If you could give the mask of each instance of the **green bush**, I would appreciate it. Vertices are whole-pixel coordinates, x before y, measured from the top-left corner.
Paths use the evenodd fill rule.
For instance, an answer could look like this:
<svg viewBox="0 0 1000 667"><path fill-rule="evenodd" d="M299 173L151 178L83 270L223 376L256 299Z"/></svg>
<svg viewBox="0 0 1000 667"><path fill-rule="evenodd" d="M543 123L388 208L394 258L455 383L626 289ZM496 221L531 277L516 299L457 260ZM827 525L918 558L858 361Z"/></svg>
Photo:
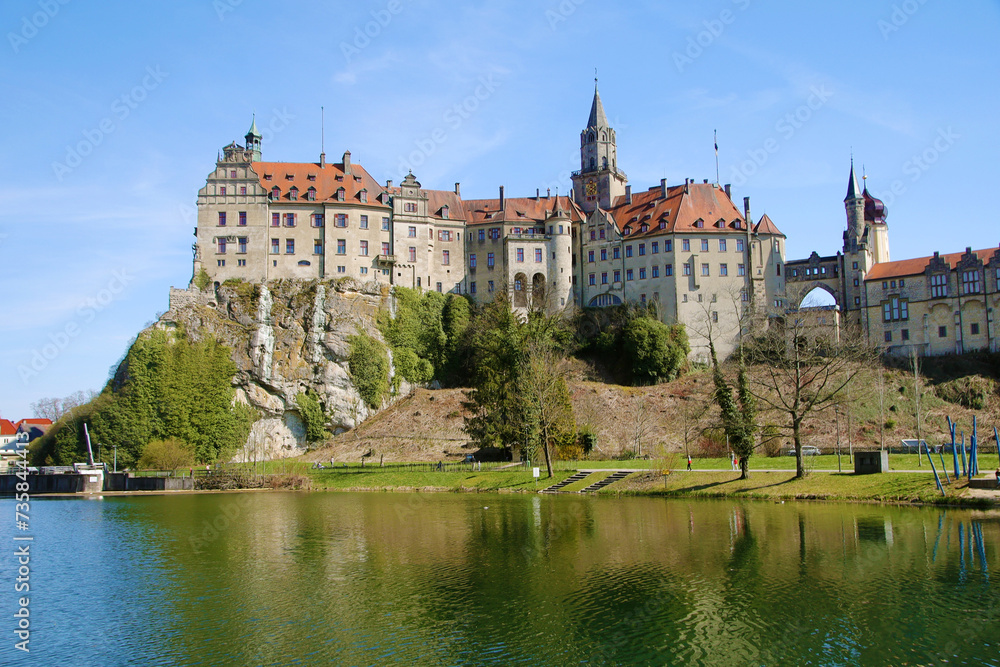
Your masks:
<svg viewBox="0 0 1000 667"><path fill-rule="evenodd" d="M389 392L389 360L384 346L378 341L365 333L360 333L349 338L350 353L348 361L351 377L362 398L370 408L375 409L380 408Z"/></svg>
<svg viewBox="0 0 1000 667"><path fill-rule="evenodd" d="M203 267L194 277L192 281L196 288L203 291L212 283L211 278Z"/></svg>
<svg viewBox="0 0 1000 667"><path fill-rule="evenodd" d="M318 397L311 390L297 395L295 400L301 417L306 429L306 440L311 443L325 440L332 436L325 428L326 418Z"/></svg>
<svg viewBox="0 0 1000 667"><path fill-rule="evenodd" d="M158 470L176 470L180 468L188 468L194 465L194 449L188 444L176 439L167 439L151 441L144 446L137 464L139 469Z"/></svg>
<svg viewBox="0 0 1000 667"><path fill-rule="evenodd" d="M938 397L946 401L963 406L969 409L982 410L986 408L989 396L996 392L996 384L993 380L979 376L973 375L937 385L934 390Z"/></svg>
<svg viewBox="0 0 1000 667"><path fill-rule="evenodd" d="M429 382L433 379L434 373L434 369L430 362L425 359L421 359L413 349L404 347L394 350L394 360L396 373L401 376L409 382L417 384L424 384Z"/></svg>
<svg viewBox="0 0 1000 667"><path fill-rule="evenodd" d="M629 370L636 384L655 384L662 381L669 381L679 377L686 363L687 356L690 351L687 335L682 325L667 326L661 322L644 317L634 319L626 325L622 332L622 351L629 365Z"/></svg>

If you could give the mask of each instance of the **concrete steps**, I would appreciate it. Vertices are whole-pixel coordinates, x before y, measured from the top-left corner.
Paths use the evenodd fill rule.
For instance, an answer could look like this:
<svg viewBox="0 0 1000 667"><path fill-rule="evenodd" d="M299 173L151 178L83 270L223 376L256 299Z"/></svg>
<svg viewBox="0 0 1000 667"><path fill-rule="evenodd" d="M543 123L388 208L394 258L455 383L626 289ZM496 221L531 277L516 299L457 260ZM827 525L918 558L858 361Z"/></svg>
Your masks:
<svg viewBox="0 0 1000 667"><path fill-rule="evenodd" d="M971 478L968 484L969 488L974 488L995 490L998 489L995 474L991 474L986 477Z"/></svg>
<svg viewBox="0 0 1000 667"><path fill-rule="evenodd" d="M557 493L561 489L569 485L582 480L591 474L590 472L578 472L573 475L556 484L541 490L540 493Z"/></svg>
<svg viewBox="0 0 1000 667"><path fill-rule="evenodd" d="M598 491L626 477L631 474L631 471L627 471L619 470L605 478L583 489L580 493L590 493Z"/></svg>

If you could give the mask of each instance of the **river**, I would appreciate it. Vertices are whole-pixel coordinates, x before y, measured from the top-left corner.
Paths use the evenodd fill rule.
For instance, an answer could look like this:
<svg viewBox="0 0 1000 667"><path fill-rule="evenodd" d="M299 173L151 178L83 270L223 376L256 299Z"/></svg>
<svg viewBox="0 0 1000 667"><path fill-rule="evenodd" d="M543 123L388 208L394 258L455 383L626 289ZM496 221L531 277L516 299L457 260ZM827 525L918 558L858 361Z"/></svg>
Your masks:
<svg viewBox="0 0 1000 667"><path fill-rule="evenodd" d="M1000 576L1000 517L997 513L863 505L529 495L348 493L203 494L31 500L30 655L15 650L13 501L6 500L0 578L5 593L0 664L65 665L633 665L917 665L942 664L1000 665L1000 597L990 578Z"/></svg>

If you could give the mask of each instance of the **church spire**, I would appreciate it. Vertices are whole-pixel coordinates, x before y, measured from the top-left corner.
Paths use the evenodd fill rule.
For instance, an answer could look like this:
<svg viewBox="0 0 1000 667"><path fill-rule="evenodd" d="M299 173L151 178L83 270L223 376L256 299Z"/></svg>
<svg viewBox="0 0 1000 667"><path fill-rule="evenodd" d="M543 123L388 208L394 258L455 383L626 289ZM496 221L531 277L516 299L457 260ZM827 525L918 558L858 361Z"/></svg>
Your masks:
<svg viewBox="0 0 1000 667"><path fill-rule="evenodd" d="M261 146L262 136L257 128L254 113L251 126L248 132L245 136L246 146L246 150L252 154L252 161L261 161Z"/></svg>
<svg viewBox="0 0 1000 667"><path fill-rule="evenodd" d="M589 128L605 128L609 127L608 122L598 90L596 77L595 80L595 91L587 126Z"/></svg>

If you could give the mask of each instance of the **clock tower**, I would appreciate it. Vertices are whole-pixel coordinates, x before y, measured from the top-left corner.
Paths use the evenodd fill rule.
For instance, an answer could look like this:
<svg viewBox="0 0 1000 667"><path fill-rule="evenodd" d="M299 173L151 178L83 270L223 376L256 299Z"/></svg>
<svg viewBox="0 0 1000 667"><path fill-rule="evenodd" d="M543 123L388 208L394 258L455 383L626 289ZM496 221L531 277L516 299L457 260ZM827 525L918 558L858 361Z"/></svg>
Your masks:
<svg viewBox="0 0 1000 667"><path fill-rule="evenodd" d="M574 187L574 199L583 210L589 213L599 207L606 210L610 208L616 197L624 195L627 175L617 168L616 138L614 129L610 127L595 82L595 92L586 129L581 132L581 169L572 175Z"/></svg>

